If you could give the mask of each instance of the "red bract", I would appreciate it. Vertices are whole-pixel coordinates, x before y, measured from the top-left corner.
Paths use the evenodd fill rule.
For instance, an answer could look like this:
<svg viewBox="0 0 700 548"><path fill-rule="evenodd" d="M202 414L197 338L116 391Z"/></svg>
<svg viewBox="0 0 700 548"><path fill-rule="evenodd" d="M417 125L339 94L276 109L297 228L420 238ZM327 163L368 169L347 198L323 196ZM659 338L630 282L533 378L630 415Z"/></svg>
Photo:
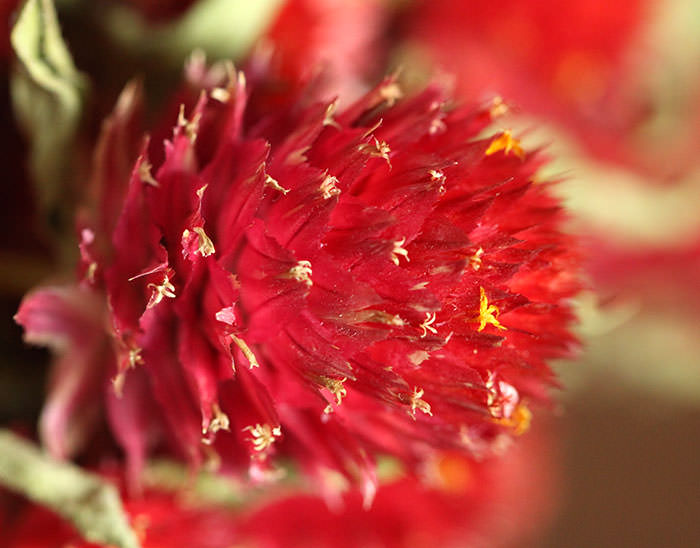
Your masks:
<svg viewBox="0 0 700 548"><path fill-rule="evenodd" d="M127 178L124 168L135 140L126 138L136 97L130 89L103 134L95 179L102 182L101 213L83 222L81 249L82 291L106 296L107 333L112 351L92 365L114 379L106 400L110 425L137 470L148 449L163 440L193 464L215 455L227 470L249 465L254 478L268 475L275 453L293 457L309 472L325 479L328 468L362 483L369 497L374 486L372 455L382 451L413 463L433 448L485 453L502 444L504 436L526 430L529 419L528 400L542 400L553 378L545 360L570 354L574 341L567 329L572 317L566 301L576 290L576 262L569 239L560 233L561 212L546 183L532 181L540 161L505 130L480 138L491 122L491 107L453 108L436 87L402 101L396 83L390 78L341 113L332 102L313 103L302 98L257 119L245 116L250 94L242 74L230 74L230 80L208 88L191 110L182 109L162 159L151 164L145 147ZM38 322L56 314L44 304L50 290L41 290L25 300L17 316L32 341L67 327ZM63 432L46 433L54 451ZM65 404L63 423L70 422L71 405ZM69 355L82 349L68 344Z"/></svg>

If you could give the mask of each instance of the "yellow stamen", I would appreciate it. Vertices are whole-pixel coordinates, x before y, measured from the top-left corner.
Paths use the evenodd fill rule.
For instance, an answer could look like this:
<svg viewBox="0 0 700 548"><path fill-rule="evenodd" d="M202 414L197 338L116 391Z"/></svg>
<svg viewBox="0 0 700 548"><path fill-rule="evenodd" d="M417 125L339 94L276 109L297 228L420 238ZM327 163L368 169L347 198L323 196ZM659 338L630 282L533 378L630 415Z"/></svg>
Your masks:
<svg viewBox="0 0 700 548"><path fill-rule="evenodd" d="M205 257L211 255L215 253L215 248L212 241L207 235L202 227L194 227L193 230L198 236L198 248L196 252ZM183 232L183 239L187 239L190 235L190 231L186 228Z"/></svg>
<svg viewBox="0 0 700 548"><path fill-rule="evenodd" d="M480 296L479 315L472 320L479 323L479 326L476 331L482 332L488 323L499 329L506 330L507 328L498 322L499 309L495 305L489 304L484 288L480 286Z"/></svg>
<svg viewBox="0 0 700 548"><path fill-rule="evenodd" d="M165 274L163 282L159 285L150 282L147 287L153 290L146 309L150 309L160 303L165 297L172 298L176 297L174 285L171 283L167 274Z"/></svg>
<svg viewBox="0 0 700 548"><path fill-rule="evenodd" d="M426 318L423 323L419 326L422 330L421 338L425 338L427 336L427 332L429 331L434 334L437 334L437 330L432 326L436 319L436 314L434 311L432 314L426 311Z"/></svg>
<svg viewBox="0 0 700 548"><path fill-rule="evenodd" d="M307 287L311 287L314 284L311 278L312 274L312 270L311 263L306 260L299 260L296 265L292 267L284 277L291 278L299 282L304 283Z"/></svg>
<svg viewBox="0 0 700 548"><path fill-rule="evenodd" d="M501 135L493 139L490 144L485 153L486 157L503 150L505 156L511 153L523 160L525 154L518 139L513 138L511 133L508 129L501 133Z"/></svg>
<svg viewBox="0 0 700 548"><path fill-rule="evenodd" d="M389 154L391 150L388 144L384 140L380 141L375 137L373 137L374 144L366 143L359 146L359 150L368 154L373 157L379 157L385 159L391 169L391 163L389 158Z"/></svg>
<svg viewBox="0 0 700 548"><path fill-rule="evenodd" d="M266 174L265 184L271 187L280 192L285 196L290 190L285 188L280 185L278 181L268 174Z"/></svg>
<svg viewBox="0 0 700 548"><path fill-rule="evenodd" d="M445 184L446 178L445 174L439 170L430 169L429 173L433 182L439 185L438 190L440 194L443 194L446 190Z"/></svg>
<svg viewBox="0 0 700 548"><path fill-rule="evenodd" d="M340 380L327 377L322 377L322 381L325 387L336 397L337 405L341 404L343 398L347 396L347 389L345 388L343 383L347 380L347 376Z"/></svg>
<svg viewBox="0 0 700 548"><path fill-rule="evenodd" d="M493 98L489 111L491 118L494 119L503 116L509 112L509 107L503 100L499 95Z"/></svg>
<svg viewBox="0 0 700 548"><path fill-rule="evenodd" d="M531 425L532 413L526 405L520 402L515 408L513 412L509 418L505 418L493 420L498 424L511 428L514 434L519 436L528 431Z"/></svg>
<svg viewBox="0 0 700 548"><path fill-rule="evenodd" d="M379 94L382 99L386 102L386 107L391 107L399 100L403 97L403 93L398 83L392 81L384 85L379 88Z"/></svg>
<svg viewBox="0 0 700 548"><path fill-rule="evenodd" d="M178 118L178 126L184 129L185 134L192 143L196 141L198 129L199 129L199 122L202 114L198 112L192 119L191 121L188 121L185 115L185 105L181 103Z"/></svg>
<svg viewBox="0 0 700 548"><path fill-rule="evenodd" d="M484 252L483 248L480 247L473 255L469 257L469 264L471 268L475 271L477 271L481 268L482 262L481 258Z"/></svg>
<svg viewBox="0 0 700 548"><path fill-rule="evenodd" d="M323 122L323 126L329 126L333 127L337 129L341 129L341 127L335 119L334 117L337 106L337 100L329 104L326 109Z"/></svg>
<svg viewBox="0 0 700 548"><path fill-rule="evenodd" d="M228 416L222 411L217 403L213 403L212 408L213 415L214 415L206 429L203 429L203 434L212 433L222 430L229 431L230 423Z"/></svg>
<svg viewBox="0 0 700 548"><path fill-rule="evenodd" d="M244 340L232 334L231 337L234 342L239 348L249 362L250 369L255 368L260 366L254 354L250 348Z"/></svg>
<svg viewBox="0 0 700 548"><path fill-rule="evenodd" d="M86 280L90 283L94 283L95 281L95 277L97 270L98 266L97 262L93 261L88 265L88 267L86 270L85 276Z"/></svg>
<svg viewBox="0 0 700 548"><path fill-rule="evenodd" d="M141 162L138 170L139 176L142 182L150 185L156 187L160 186L158 182L154 178L151 173L152 165L148 160L144 158Z"/></svg>
<svg viewBox="0 0 700 548"><path fill-rule="evenodd" d="M331 175L326 174L324 179L321 184L319 191L322 193L322 197L326 200L338 195L341 193L340 189L335 185L339 182L337 178Z"/></svg>
<svg viewBox="0 0 700 548"><path fill-rule="evenodd" d="M211 98L222 103L226 103L231 99L231 94L229 90L224 88L216 87L211 90L210 94Z"/></svg>
<svg viewBox="0 0 700 548"><path fill-rule="evenodd" d="M243 429L243 431L250 431L252 437L247 439L252 442L254 450L261 453L267 450L275 441L277 437L281 436L281 429L279 426L273 427L268 424L259 424L259 423L254 426L248 426Z"/></svg>
<svg viewBox="0 0 700 548"><path fill-rule="evenodd" d="M411 409L409 413L415 421L415 413L416 409L417 409L428 415L432 416L431 408L430 404L422 399L422 397L424 394L424 390L414 386L414 390L410 398Z"/></svg>
<svg viewBox="0 0 700 548"><path fill-rule="evenodd" d="M441 133L445 131L447 127L445 123L442 118L442 114L437 115L431 122L429 130L430 135L435 135Z"/></svg>
<svg viewBox="0 0 700 548"><path fill-rule="evenodd" d="M137 365L142 365L144 362L142 356L142 348L136 347L132 347L129 351L128 355L129 367L133 368Z"/></svg>
<svg viewBox="0 0 700 548"><path fill-rule="evenodd" d="M402 246L406 243L406 238L401 238L403 239L393 242L394 247L392 251L392 262L397 266L399 266L399 256L403 256L407 262L411 262L410 261L407 250Z"/></svg>

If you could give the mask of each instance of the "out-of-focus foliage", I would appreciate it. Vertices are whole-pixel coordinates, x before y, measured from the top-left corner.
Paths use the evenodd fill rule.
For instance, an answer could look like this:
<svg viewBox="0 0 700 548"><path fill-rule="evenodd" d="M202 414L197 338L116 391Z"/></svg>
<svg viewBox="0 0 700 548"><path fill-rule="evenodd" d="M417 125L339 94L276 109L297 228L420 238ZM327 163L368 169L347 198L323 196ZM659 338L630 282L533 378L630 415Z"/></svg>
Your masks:
<svg viewBox="0 0 700 548"><path fill-rule="evenodd" d="M87 85L85 78L76 68L62 37L52 0L28 0L21 11L11 35L11 41L17 57L16 70L11 81L11 90L15 113L30 142L30 166L33 177L39 188L37 195L44 212L60 226L71 221L62 217L70 215L70 210L66 211L68 205L73 184L71 180L71 163L74 141L80 122Z"/></svg>
<svg viewBox="0 0 700 548"><path fill-rule="evenodd" d="M0 430L0 484L21 494L33 501L49 508L70 521L88 539L95 542L113 545L119 548L138 548L139 544L124 513L118 492L114 486L72 464L59 462L51 459L29 443L8 431Z"/></svg>

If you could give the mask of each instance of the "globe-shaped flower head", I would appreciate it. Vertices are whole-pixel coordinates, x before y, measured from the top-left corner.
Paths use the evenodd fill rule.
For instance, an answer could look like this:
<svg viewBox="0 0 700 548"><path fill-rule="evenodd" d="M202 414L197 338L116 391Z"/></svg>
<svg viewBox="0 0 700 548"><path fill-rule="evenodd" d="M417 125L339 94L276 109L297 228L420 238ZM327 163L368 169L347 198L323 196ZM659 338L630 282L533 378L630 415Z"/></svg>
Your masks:
<svg viewBox="0 0 700 548"><path fill-rule="evenodd" d="M527 401L543 400L553 379L545 360L568 355L574 342L567 329L572 317L566 301L576 291L575 262L569 239L560 232L561 212L546 183L533 180L541 157L525 150L508 130L487 129L503 108L502 103L455 108L437 86L405 99L391 77L346 109L337 108L335 101L316 102L305 96L284 101L261 99L239 72L219 81L216 72L201 73L206 85L197 103L183 109L162 154L157 143L142 149L124 193L115 164L126 137L131 99L124 98L103 136L101 151L102 210L82 227L82 291L107 302L109 349L92 368L105 370L108 418L136 468L150 449L165 444L196 464L204 456L215 457L224 468L248 468L257 476L270 472L280 455L294 458L309 472L326 478L330 469L363 483L371 493L374 454L387 453L414 464L435 448L485 453L526 428L531 415ZM41 339L51 289L30 295L17 316L31 339ZM85 393L72 387L50 400L52 419L43 423L49 446L59 447L62 435L55 427L74 411L70 394Z"/></svg>

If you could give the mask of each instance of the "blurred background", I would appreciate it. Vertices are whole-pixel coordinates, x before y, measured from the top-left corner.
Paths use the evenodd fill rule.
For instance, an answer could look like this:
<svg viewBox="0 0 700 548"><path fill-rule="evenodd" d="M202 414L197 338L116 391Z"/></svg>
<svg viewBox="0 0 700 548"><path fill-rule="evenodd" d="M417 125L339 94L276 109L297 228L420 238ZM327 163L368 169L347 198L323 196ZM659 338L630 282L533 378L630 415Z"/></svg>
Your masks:
<svg viewBox="0 0 700 548"><path fill-rule="evenodd" d="M556 392L553 419L540 426L552 442L544 445L555 486L547 525L514 546L579 547L675 547L700 546L700 298L700 4L695 0L636 0L614 3L597 0L505 0L488 6L466 0L275 0L125 1L56 0L58 19L75 65L63 65L65 87L59 107L41 108L18 76L18 62L10 46L9 32L22 2L3 0L0 108L3 200L0 204L0 423L31 435L41 407L50 356L43 351L26 347L12 318L23 294L42 280L69 277L77 249L71 217L81 185L89 176L91 148L100 125L127 81L136 76L144 81L152 117L181 76L184 59L197 47L213 60L231 58L242 64L273 50L280 73L302 78L322 68L328 93L354 97L388 72L399 69L402 86L407 91L437 78L466 102L502 99L504 127L513 128L529 147L543 147L550 160L540 176L561 181L558 190L570 212L570 230L581 238L585 288L576 303L581 318L576 330L584 346L579 361L555 364L563 388ZM62 127L54 141L46 143L45 127ZM523 510L531 503L520 493Z"/></svg>

